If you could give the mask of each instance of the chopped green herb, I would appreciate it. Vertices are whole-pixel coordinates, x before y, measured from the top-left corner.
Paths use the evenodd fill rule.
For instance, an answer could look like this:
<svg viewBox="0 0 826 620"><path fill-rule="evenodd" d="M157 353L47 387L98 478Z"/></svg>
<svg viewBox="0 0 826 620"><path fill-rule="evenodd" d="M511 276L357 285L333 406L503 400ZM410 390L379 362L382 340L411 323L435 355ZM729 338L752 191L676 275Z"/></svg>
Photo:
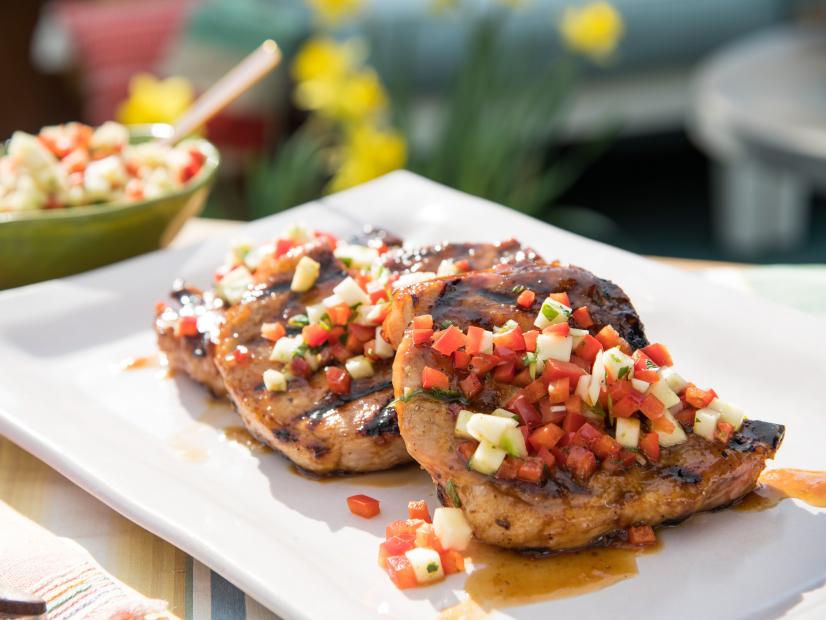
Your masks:
<svg viewBox="0 0 826 620"><path fill-rule="evenodd" d="M352 265L352 258L348 257L340 257L340 259L339 259L346 267L350 268Z"/></svg>
<svg viewBox="0 0 826 620"><path fill-rule="evenodd" d="M618 379L622 379L627 375L628 375L630 371L630 367L628 366L625 366L621 367L618 373Z"/></svg>
<svg viewBox="0 0 826 620"><path fill-rule="evenodd" d="M301 357L311 349L306 343L302 343L295 349L293 353L293 357Z"/></svg>
<svg viewBox="0 0 826 620"><path fill-rule="evenodd" d="M432 562L427 564L426 569L428 573L432 573L437 571L438 569L438 565L434 562Z"/></svg>
<svg viewBox="0 0 826 620"><path fill-rule="evenodd" d="M541 308L542 313L548 321L552 321L560 313L549 304L543 304Z"/></svg>
<svg viewBox="0 0 826 620"><path fill-rule="evenodd" d="M322 328L328 331L332 330L332 320L328 313L324 313L320 319L319 323Z"/></svg>
<svg viewBox="0 0 826 620"><path fill-rule="evenodd" d="M513 294L518 295L525 291L526 289L527 288L523 285L515 285L512 290Z"/></svg>
<svg viewBox="0 0 826 620"><path fill-rule="evenodd" d="M445 492L447 496L450 500L453 507L461 508L462 503L458 493L452 480L449 480L444 487Z"/></svg>
<svg viewBox="0 0 826 620"><path fill-rule="evenodd" d="M393 402L408 402L418 396L423 396L432 398L444 402L452 402L464 404L468 402L464 396L460 392L453 390L445 390L434 388L430 389L416 388Z"/></svg>
<svg viewBox="0 0 826 620"><path fill-rule="evenodd" d="M302 327L310 324L307 315L302 314L298 314L289 318L287 322L289 326L296 327Z"/></svg>
<svg viewBox="0 0 826 620"><path fill-rule="evenodd" d="M454 321L447 319L440 321L440 327L441 325L442 329L446 329L454 325L455 325Z"/></svg>

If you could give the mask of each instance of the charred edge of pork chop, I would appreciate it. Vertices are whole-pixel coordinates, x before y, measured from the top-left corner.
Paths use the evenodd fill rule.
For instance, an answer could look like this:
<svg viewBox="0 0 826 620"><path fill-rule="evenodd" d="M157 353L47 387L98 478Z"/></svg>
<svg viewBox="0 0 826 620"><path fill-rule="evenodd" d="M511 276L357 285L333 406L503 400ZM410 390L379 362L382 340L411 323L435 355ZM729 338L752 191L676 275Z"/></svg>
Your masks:
<svg viewBox="0 0 826 620"><path fill-rule="evenodd" d="M541 256L530 248L525 248L517 239L510 239L493 244L489 243L458 243L446 242L429 246L392 249L382 256L382 264L390 270L404 273L412 271L436 272L442 260L468 260L469 271L486 270L497 264L507 264L525 261L537 262L542 260Z"/></svg>
<svg viewBox="0 0 826 620"><path fill-rule="evenodd" d="M258 437L301 467L318 474L351 473L386 469L410 460L400 436L392 403L391 366L389 361L374 362L375 375L366 379L354 380L347 396L334 395L328 388L324 372L320 370L305 378L293 378L286 393L268 392L262 382L263 371L272 366L268 358L273 344L260 336L260 327L265 322L284 321L333 293L331 289L347 276L344 266L335 258L330 245L320 242L288 253L280 276L248 292L241 304L228 310L216 351L216 360L232 400L247 427ZM295 293L289 289L295 264L305 254L320 263L320 271L314 287L306 293ZM246 346L251 355L250 361L239 366L224 359L239 345ZM300 329L290 327L289 334L299 333Z"/></svg>
<svg viewBox="0 0 826 620"><path fill-rule="evenodd" d="M180 311L168 307L161 316L157 317L154 325L159 349L166 357L169 368L176 372L181 372L208 388L213 395L218 398L225 396L226 392L222 378L214 363L214 346L211 333L206 332L193 336L185 336L175 335L172 322ZM178 303L180 308L189 307L193 310L193 314L212 313L216 315L212 323L217 325L223 318L223 310L216 308L206 308L202 291L195 286L176 280L170 295ZM175 313L174 317L169 313Z"/></svg>

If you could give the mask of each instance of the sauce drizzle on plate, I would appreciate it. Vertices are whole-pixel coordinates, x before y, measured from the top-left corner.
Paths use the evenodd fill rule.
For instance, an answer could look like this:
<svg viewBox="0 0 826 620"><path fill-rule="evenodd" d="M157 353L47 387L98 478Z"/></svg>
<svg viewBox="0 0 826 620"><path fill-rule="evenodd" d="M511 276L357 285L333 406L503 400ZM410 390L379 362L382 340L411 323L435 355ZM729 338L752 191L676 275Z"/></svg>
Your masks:
<svg viewBox="0 0 826 620"><path fill-rule="evenodd" d="M740 511L759 511L774 507L783 500L789 498L799 499L812 506L819 507L826 507L826 472L802 470L798 469L778 469L766 471L761 475L759 484L755 490L746 496L734 509Z"/></svg>

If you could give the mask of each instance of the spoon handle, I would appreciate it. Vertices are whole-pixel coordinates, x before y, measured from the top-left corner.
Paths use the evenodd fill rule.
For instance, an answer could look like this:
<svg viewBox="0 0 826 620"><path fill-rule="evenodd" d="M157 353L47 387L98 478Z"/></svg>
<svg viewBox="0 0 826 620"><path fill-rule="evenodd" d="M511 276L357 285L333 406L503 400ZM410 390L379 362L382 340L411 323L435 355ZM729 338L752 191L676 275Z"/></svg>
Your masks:
<svg viewBox="0 0 826 620"><path fill-rule="evenodd" d="M172 135L164 141L170 144L176 143L196 130L238 98L242 94L259 81L279 64L282 54L277 44L272 40L267 40L202 94L180 119L175 124Z"/></svg>
<svg viewBox="0 0 826 620"><path fill-rule="evenodd" d="M0 585L0 618L11 618L34 617L39 616L46 613L47 606L45 601L22 592L16 591Z"/></svg>

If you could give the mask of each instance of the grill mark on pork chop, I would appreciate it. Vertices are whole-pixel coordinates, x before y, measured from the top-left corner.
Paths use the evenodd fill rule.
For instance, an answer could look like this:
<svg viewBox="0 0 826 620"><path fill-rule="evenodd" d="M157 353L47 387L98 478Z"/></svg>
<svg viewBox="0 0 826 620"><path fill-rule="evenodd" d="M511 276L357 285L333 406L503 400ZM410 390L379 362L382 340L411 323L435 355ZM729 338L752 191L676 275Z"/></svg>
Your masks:
<svg viewBox="0 0 826 620"><path fill-rule="evenodd" d="M354 383L349 394L344 395L328 393L318 405L308 410L302 412L295 417L296 421L306 419L309 423L311 428L317 424L325 414L331 410L335 409L346 403L358 400L380 391L389 389L392 385L391 381L387 377L379 376L380 381L376 382L362 382ZM388 401L392 400L392 394Z"/></svg>

